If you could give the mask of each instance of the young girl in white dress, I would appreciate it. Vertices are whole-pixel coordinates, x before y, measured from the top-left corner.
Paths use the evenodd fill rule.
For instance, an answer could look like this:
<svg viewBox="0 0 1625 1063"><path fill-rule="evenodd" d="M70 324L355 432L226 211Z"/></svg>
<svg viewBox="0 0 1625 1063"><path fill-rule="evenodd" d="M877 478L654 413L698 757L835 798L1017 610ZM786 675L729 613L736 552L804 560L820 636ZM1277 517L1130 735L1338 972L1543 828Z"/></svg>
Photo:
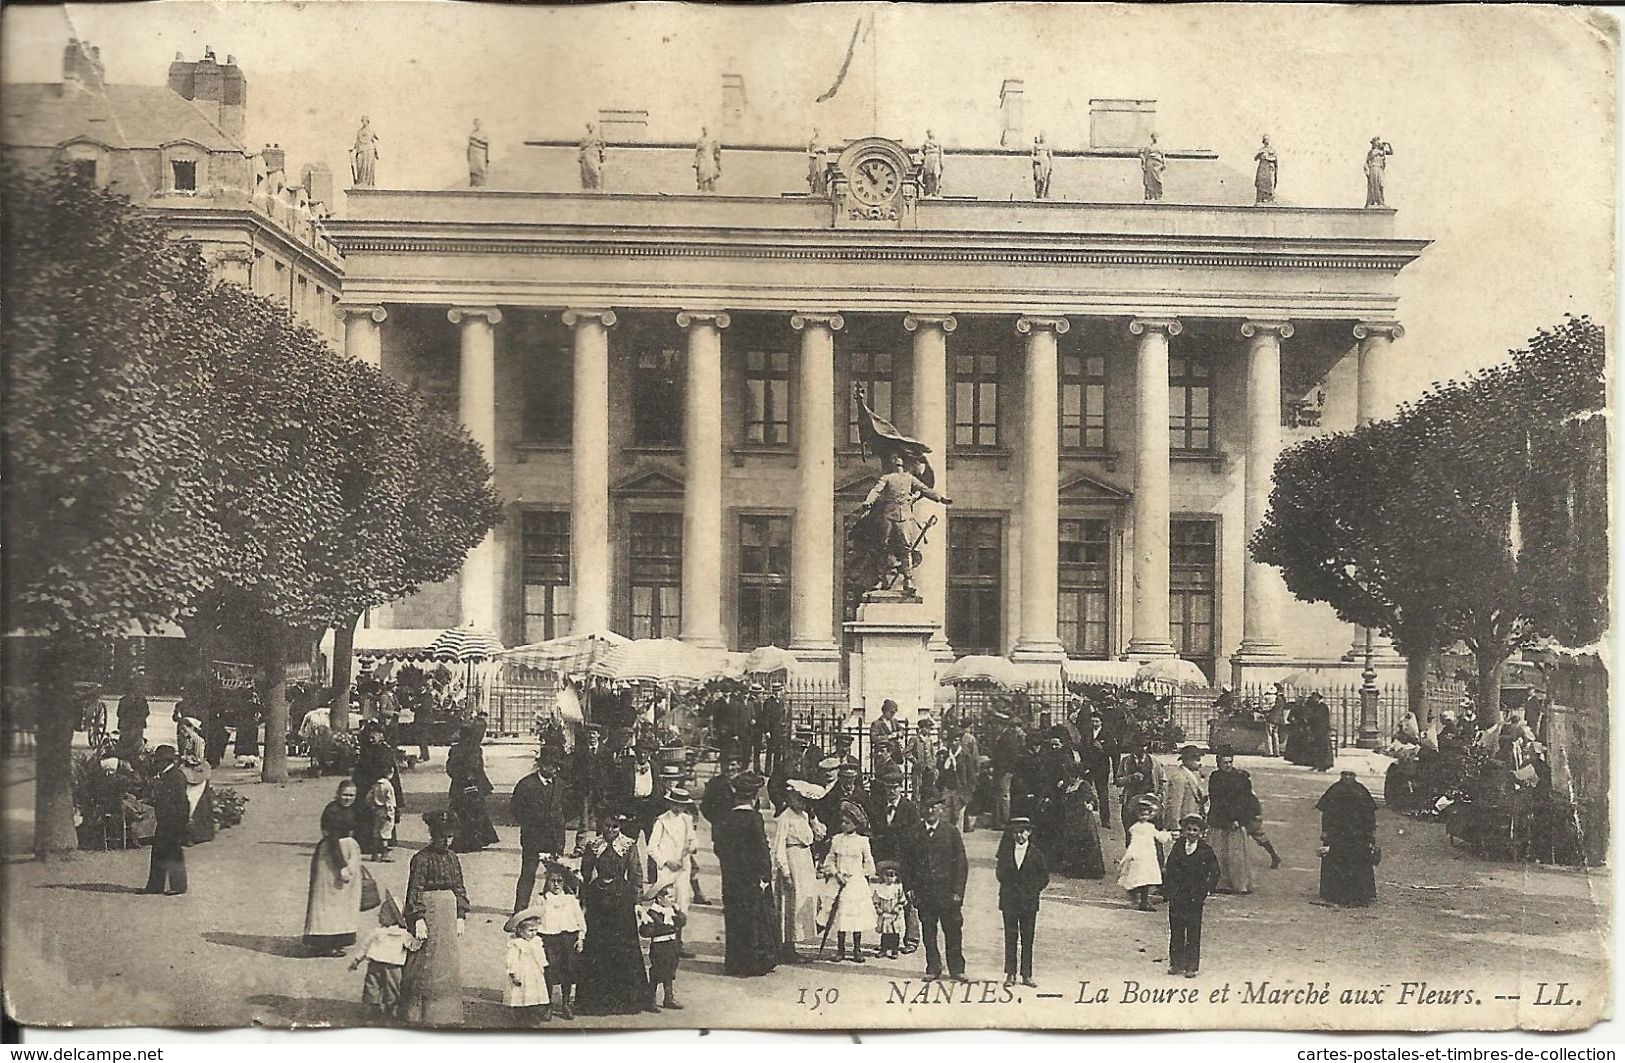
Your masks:
<svg viewBox="0 0 1625 1063"><path fill-rule="evenodd" d="M875 864L868 838L858 833L856 818L848 813L841 818L842 832L833 839L824 863L823 874L833 880L836 892L833 908L833 924L838 936L836 962L847 959L846 944L848 933L852 936L851 961L858 963L866 963L862 950L862 934L876 926L877 916L869 878L875 874Z"/></svg>
<svg viewBox="0 0 1625 1063"><path fill-rule="evenodd" d="M1159 841L1165 846L1172 845L1176 836L1171 832L1159 830L1155 824L1157 805L1154 800L1141 800L1130 808L1135 818L1130 828L1128 845L1119 861L1119 885L1129 892L1138 911L1154 911L1150 898L1151 888L1162 884L1161 865L1158 852Z"/></svg>

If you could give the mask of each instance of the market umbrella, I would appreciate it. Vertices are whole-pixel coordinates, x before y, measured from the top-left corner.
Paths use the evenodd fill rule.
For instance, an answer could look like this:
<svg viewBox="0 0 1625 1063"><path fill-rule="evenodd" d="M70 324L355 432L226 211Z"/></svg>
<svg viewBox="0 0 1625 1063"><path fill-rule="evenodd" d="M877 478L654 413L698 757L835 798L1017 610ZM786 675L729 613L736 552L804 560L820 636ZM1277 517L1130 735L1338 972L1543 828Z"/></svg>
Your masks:
<svg viewBox="0 0 1625 1063"><path fill-rule="evenodd" d="M1077 660L1067 659L1063 664L1063 675L1067 683L1124 687L1132 685L1141 666L1138 662L1106 660Z"/></svg>
<svg viewBox="0 0 1625 1063"><path fill-rule="evenodd" d="M743 672L748 675L773 673L782 671L788 674L800 670L800 661L794 654L787 650L774 645L767 645L753 650L744 661Z"/></svg>
<svg viewBox="0 0 1625 1063"><path fill-rule="evenodd" d="M437 659L464 663L487 660L502 652L504 648L499 639L492 633L469 624L464 626L443 631L429 646L429 654Z"/></svg>
<svg viewBox="0 0 1625 1063"><path fill-rule="evenodd" d="M948 686L963 682L990 682L1006 688L1020 687L1024 684L1014 664L1006 658L988 655L970 655L954 660L939 676L939 682Z"/></svg>
<svg viewBox="0 0 1625 1063"><path fill-rule="evenodd" d="M1318 669L1306 669L1290 674L1279 681L1282 687L1301 692L1324 691L1334 685L1333 678L1328 674Z"/></svg>
<svg viewBox="0 0 1625 1063"><path fill-rule="evenodd" d="M608 629L564 636L506 650L497 655L503 662L540 671L550 671L565 675L577 675L589 672L593 665L615 647L632 641Z"/></svg>
<svg viewBox="0 0 1625 1063"><path fill-rule="evenodd" d="M1208 678L1194 663L1179 657L1158 657L1150 660L1140 665L1135 674L1134 683L1140 686L1169 685L1182 688L1207 689L1211 686Z"/></svg>
<svg viewBox="0 0 1625 1063"><path fill-rule="evenodd" d="M589 668L592 675L624 683L647 682L660 684L678 682L699 683L714 675L724 674L727 667L726 657L719 651L710 651L691 646L675 639L663 638L635 640L613 648Z"/></svg>

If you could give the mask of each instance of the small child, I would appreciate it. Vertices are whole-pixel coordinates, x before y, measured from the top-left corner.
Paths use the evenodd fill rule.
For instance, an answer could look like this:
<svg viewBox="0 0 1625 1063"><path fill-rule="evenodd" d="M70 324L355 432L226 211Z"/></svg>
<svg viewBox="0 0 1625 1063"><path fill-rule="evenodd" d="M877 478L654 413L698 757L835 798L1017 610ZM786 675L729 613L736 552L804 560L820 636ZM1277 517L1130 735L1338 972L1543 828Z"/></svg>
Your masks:
<svg viewBox="0 0 1625 1063"><path fill-rule="evenodd" d="M517 1010L515 1028L526 1028L550 1021L549 996L546 978L547 961L544 944L537 934L542 919L540 911L531 907L516 913L507 920L503 930L511 936L506 947L505 963L508 979L504 992L504 1005Z"/></svg>
<svg viewBox="0 0 1625 1063"><path fill-rule="evenodd" d="M882 880L873 887L873 900L877 915L877 932L879 936L879 956L886 958L897 959L904 926L906 907L906 896L899 878L899 866L893 861L883 861L877 866Z"/></svg>
<svg viewBox="0 0 1625 1063"><path fill-rule="evenodd" d="M369 858L376 862L392 862L390 851L393 843L396 826L396 798L394 788L389 777L376 780L365 796L362 814L370 819L365 833L371 849Z"/></svg>
<svg viewBox="0 0 1625 1063"><path fill-rule="evenodd" d="M1170 846L1163 875L1164 894L1168 903L1170 934L1168 973L1196 977L1200 962L1201 928L1205 898L1216 889L1221 876L1217 856L1204 840L1205 822L1200 815L1192 813L1182 818L1180 835Z"/></svg>
<svg viewBox="0 0 1625 1063"><path fill-rule="evenodd" d="M1154 911L1150 898L1152 888L1164 884L1158 850L1159 842L1165 847L1173 844L1176 835L1158 830L1155 825L1158 804L1153 800L1140 800L1129 808L1134 820L1129 829L1128 845L1119 860L1119 885L1128 891L1138 911Z"/></svg>
<svg viewBox="0 0 1625 1063"><path fill-rule="evenodd" d="M585 927L583 913L576 895L569 888L571 875L563 865L549 863L546 868L542 895L533 908L541 914L539 930L546 954L548 991L553 1003L553 1009L562 1020L574 1019L570 1001L575 987L577 957L583 948Z"/></svg>
<svg viewBox="0 0 1625 1063"><path fill-rule="evenodd" d="M640 935L649 940L649 996L647 1010L656 1011L655 998L658 991L663 991L664 996L659 1008L678 1009L684 1007L675 999L674 984L679 963L678 935L686 923L686 916L675 908L673 886L657 884L645 893L646 903L639 905L637 911Z"/></svg>
<svg viewBox="0 0 1625 1063"><path fill-rule="evenodd" d="M379 911L379 925L368 937L349 965L350 970L355 971L365 959L369 963L363 990L363 1002L381 1024L390 1024L397 1016L402 975L408 953L418 950L422 942L407 929L400 909L393 897L386 890Z"/></svg>

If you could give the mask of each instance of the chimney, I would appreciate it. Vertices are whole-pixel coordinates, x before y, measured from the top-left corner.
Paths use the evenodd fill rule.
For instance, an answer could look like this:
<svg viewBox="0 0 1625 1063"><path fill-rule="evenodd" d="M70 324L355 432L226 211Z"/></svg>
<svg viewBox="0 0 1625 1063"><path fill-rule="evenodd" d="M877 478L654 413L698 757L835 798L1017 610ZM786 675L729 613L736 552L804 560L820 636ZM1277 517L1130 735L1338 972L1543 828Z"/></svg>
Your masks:
<svg viewBox="0 0 1625 1063"><path fill-rule="evenodd" d="M301 170L300 183L306 190L310 200L330 211L334 205L334 179L330 168L324 163L306 163Z"/></svg>
<svg viewBox="0 0 1625 1063"><path fill-rule="evenodd" d="M280 174L285 170L285 152L279 145L269 144L262 149L261 154L264 162L267 175Z"/></svg>
<svg viewBox="0 0 1625 1063"><path fill-rule="evenodd" d="M607 142L642 142L646 140L649 115L648 110L620 109L600 109L598 119L598 133Z"/></svg>
<svg viewBox="0 0 1625 1063"><path fill-rule="evenodd" d="M102 85L104 72L99 54L99 48L94 48L86 41L71 37L64 49L62 82L64 94L97 89Z"/></svg>
<svg viewBox="0 0 1625 1063"><path fill-rule="evenodd" d="M1008 148L1023 146L1024 81L1017 79L1007 79L1003 81L1000 92L1000 107L1001 123L1000 146Z"/></svg>
<svg viewBox="0 0 1625 1063"><path fill-rule="evenodd" d="M722 136L736 135L743 129L748 109L748 103L743 75L725 72L722 76Z"/></svg>
<svg viewBox="0 0 1625 1063"><path fill-rule="evenodd" d="M198 104L231 138L239 142L243 140L247 93L245 77L236 64L234 56L228 55L226 65L219 64L213 51L206 46L203 58L194 62L186 62L178 52L169 69L168 86L179 95Z"/></svg>
<svg viewBox="0 0 1625 1063"><path fill-rule="evenodd" d="M1090 104L1090 144L1093 149L1138 149L1149 143L1150 135L1155 131L1156 101L1131 99L1091 99Z"/></svg>

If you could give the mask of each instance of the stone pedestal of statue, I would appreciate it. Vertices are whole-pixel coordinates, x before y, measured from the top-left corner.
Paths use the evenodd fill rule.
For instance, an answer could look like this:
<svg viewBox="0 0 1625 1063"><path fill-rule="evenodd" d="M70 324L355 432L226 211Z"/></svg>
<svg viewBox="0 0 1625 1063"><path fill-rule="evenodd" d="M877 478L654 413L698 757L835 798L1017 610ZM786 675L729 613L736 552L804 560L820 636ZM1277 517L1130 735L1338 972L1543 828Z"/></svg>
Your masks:
<svg viewBox="0 0 1625 1063"><path fill-rule="evenodd" d="M849 663L849 705L867 721L877 719L882 702L888 698L898 703L900 720L913 720L920 709L932 706L936 688L936 664L929 643L938 628L922 598L893 591L872 591L864 595L855 620L845 624L852 648Z"/></svg>

